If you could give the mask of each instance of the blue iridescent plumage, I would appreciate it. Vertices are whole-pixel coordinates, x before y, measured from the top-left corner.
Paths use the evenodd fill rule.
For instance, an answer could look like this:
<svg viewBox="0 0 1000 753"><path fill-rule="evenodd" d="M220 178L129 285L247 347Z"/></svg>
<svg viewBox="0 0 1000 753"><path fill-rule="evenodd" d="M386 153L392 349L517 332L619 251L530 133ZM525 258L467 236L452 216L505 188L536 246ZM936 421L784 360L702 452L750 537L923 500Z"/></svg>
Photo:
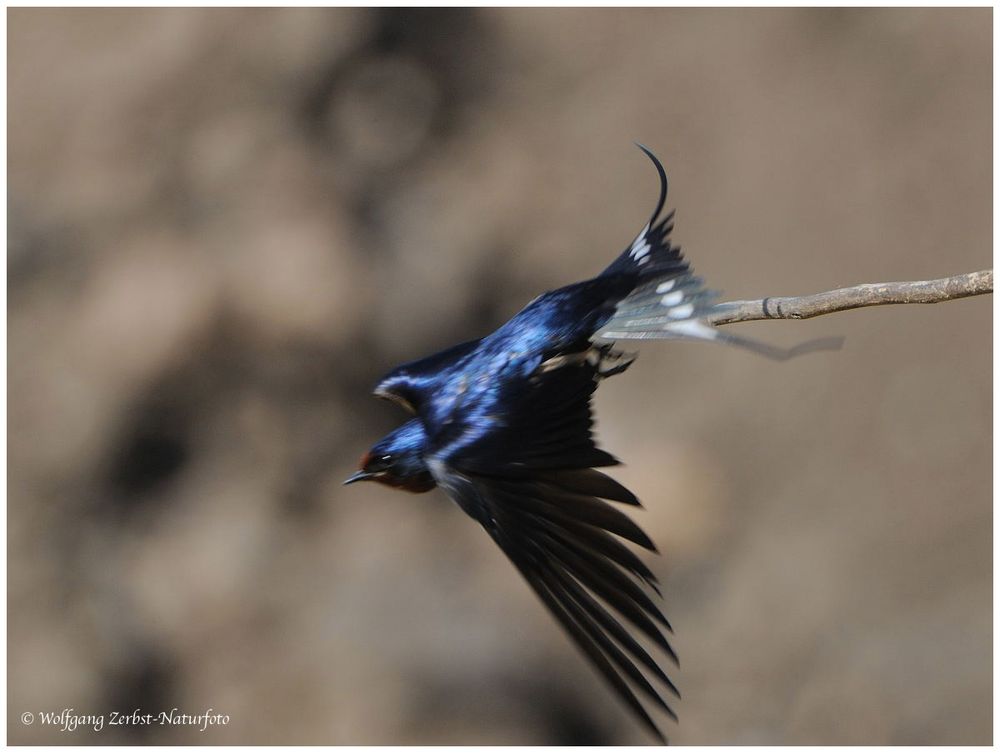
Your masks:
<svg viewBox="0 0 1000 753"><path fill-rule="evenodd" d="M439 486L486 529L595 667L654 736L663 737L635 691L640 692L667 715L677 718L649 678L676 695L674 684L618 618L623 618L676 662L676 657L662 631L670 626L646 589L658 591L654 574L620 539L656 551L651 539L609 501L638 506L636 496L597 469L618 463L593 442L590 398L601 380L624 371L634 359L613 349L616 339L676 338L733 342L772 354L768 348L720 332L703 321L713 299L670 240L673 213L661 217L667 194L666 172L652 153L640 146L656 167L662 185L655 212L635 240L597 277L542 294L492 334L394 369L376 386L375 395L401 403L415 417L373 447L349 482L368 479L418 493Z"/></svg>

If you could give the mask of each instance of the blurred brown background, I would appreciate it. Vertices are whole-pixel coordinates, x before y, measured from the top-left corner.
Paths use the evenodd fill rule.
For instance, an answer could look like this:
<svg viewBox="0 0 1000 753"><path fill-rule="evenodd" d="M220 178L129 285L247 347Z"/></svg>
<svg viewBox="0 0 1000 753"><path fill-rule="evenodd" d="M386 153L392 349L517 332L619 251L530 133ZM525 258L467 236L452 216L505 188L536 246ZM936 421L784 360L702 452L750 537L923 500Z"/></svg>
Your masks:
<svg viewBox="0 0 1000 753"><path fill-rule="evenodd" d="M357 457L404 415L367 395L378 376L397 363L492 330L539 292L595 274L633 237L655 202L656 174L631 141L647 143L668 166L679 241L699 273L730 299L813 292L861 282L938 277L991 267L991 10L102 10L9 10L8 733L10 742L303 743L649 743L480 529L439 492L415 498L373 486L341 488ZM980 298L934 306L867 309L809 321L737 325L741 332L781 344L842 333L845 349L778 365L739 351L697 344L649 343L636 367L598 393L599 438L629 464L615 471L647 504L637 516L664 552L649 562L660 575L682 659L680 726L666 725L673 743L989 743L991 739L991 299ZM231 716L226 727L79 730L71 734L18 721L22 711L169 711L213 710Z"/></svg>

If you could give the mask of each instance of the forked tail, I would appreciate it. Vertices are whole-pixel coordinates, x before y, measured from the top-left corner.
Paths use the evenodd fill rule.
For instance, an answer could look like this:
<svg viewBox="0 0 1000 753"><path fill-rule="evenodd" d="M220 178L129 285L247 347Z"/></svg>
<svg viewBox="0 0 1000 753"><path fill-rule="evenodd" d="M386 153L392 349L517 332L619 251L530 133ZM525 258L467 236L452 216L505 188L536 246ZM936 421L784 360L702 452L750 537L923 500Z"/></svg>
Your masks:
<svg viewBox="0 0 1000 753"><path fill-rule="evenodd" d="M674 339L714 341L743 348L780 362L809 352L837 350L843 345L843 338L834 337L811 340L787 349L761 342L722 330L710 324L709 320L719 294L704 287L703 279L695 276L681 253L680 247L672 244L670 234L673 228L673 211L661 217L667 196L667 176L659 160L644 146L637 144L655 166L660 182L660 192L656 206L648 222L632 243L604 271L601 276L635 281L631 291L616 303L614 312L593 336L595 342L612 342L617 340Z"/></svg>

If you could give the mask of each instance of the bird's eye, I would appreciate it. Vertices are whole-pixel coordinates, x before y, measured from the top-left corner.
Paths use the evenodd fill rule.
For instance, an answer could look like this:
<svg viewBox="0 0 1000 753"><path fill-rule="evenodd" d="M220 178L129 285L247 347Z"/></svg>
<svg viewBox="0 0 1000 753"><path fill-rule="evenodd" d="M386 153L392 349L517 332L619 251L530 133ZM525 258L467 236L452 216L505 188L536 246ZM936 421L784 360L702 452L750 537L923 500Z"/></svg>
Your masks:
<svg viewBox="0 0 1000 753"><path fill-rule="evenodd" d="M387 453L375 457L373 462L371 464L371 470L380 472L388 470L392 465L394 458L392 454Z"/></svg>

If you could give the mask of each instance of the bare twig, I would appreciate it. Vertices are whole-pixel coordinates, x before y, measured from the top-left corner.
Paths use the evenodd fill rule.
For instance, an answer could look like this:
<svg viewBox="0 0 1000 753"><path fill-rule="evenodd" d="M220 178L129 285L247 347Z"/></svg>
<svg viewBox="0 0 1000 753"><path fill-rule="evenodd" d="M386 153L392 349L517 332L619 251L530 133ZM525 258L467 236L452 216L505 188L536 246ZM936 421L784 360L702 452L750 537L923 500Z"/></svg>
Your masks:
<svg viewBox="0 0 1000 753"><path fill-rule="evenodd" d="M935 303L993 292L993 270L986 270L935 280L862 284L856 286L799 297L768 297L758 300L728 302L717 304L706 321L715 325L770 319L804 319L850 309L888 304Z"/></svg>

